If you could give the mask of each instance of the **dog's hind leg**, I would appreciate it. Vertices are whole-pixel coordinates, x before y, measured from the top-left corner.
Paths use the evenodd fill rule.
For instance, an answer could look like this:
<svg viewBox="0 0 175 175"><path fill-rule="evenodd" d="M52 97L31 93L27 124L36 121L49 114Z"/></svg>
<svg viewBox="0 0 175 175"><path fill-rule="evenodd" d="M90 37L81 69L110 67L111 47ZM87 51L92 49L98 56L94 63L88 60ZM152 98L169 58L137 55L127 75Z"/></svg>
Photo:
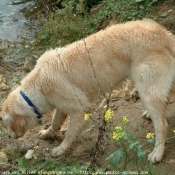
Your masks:
<svg viewBox="0 0 175 175"><path fill-rule="evenodd" d="M153 122L153 123L155 130L155 146L153 151L149 155L147 159L153 163L159 162L162 160L164 152L166 135L167 135L167 130L168 126L167 121L165 117L165 111L167 104L167 98L169 90L170 90L173 79L174 71L171 67L172 64L167 64L162 61L154 62L154 59L152 62L142 63L134 67L137 68L133 70L133 79L135 83L136 87L139 92L141 99L145 106Z"/></svg>
<svg viewBox="0 0 175 175"><path fill-rule="evenodd" d="M154 127L155 131L155 146L153 152L149 154L148 159L150 161L153 163L159 162L162 160L164 152L165 144L166 137L167 133L168 124L166 119L165 117L165 113L166 103L160 99L156 98L152 97L154 98L148 96L146 100L145 98L143 101L145 105L148 110L150 115L153 122Z"/></svg>
<svg viewBox="0 0 175 175"><path fill-rule="evenodd" d="M61 126L65 120L67 115L62 113L59 109L56 109L54 114L52 118L51 126L46 130L41 130L39 133L39 137L42 139L46 139L52 135L50 134L54 134L53 133L61 128Z"/></svg>
<svg viewBox="0 0 175 175"><path fill-rule="evenodd" d="M72 112L70 115L70 122L67 130L65 134L65 138L62 143L61 143L59 147L54 148L52 151L52 156L55 157L60 156L70 147L72 143L75 139L77 134L78 133L85 123L83 115L83 112L78 111L76 112Z"/></svg>

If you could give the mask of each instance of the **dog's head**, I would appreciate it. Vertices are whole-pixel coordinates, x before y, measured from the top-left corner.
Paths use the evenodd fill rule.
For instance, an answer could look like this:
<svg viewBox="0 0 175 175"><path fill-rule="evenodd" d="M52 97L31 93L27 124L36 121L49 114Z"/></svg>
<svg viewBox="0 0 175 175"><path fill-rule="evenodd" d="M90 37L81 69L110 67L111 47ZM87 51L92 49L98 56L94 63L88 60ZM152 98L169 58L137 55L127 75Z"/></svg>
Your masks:
<svg viewBox="0 0 175 175"><path fill-rule="evenodd" d="M18 88L10 93L8 97L5 101L2 107L2 118L4 122L7 127L9 133L11 138L17 138L22 137L27 130L32 128L37 125L37 121L39 121L34 117L28 116L26 107L24 101L20 96Z"/></svg>

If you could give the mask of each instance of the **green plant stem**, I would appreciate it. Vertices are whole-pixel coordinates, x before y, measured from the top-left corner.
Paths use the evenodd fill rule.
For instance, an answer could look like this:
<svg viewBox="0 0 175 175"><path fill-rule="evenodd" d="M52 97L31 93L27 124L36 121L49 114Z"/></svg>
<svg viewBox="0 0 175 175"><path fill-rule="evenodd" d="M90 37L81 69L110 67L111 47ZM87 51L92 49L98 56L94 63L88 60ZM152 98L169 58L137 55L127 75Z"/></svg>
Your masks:
<svg viewBox="0 0 175 175"><path fill-rule="evenodd" d="M124 143L122 142L120 143L124 150L125 156L124 169L125 171L128 163L128 154L127 149Z"/></svg>

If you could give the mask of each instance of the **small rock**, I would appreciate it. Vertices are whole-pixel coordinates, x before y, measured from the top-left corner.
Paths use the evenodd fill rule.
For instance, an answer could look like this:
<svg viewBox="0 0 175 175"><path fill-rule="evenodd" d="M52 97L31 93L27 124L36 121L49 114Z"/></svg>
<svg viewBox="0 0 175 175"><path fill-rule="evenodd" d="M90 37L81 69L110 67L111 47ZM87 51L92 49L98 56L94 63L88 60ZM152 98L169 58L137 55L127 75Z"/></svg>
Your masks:
<svg viewBox="0 0 175 175"><path fill-rule="evenodd" d="M31 149L29 150L28 150L25 156L26 159L32 159L34 151L35 150Z"/></svg>
<svg viewBox="0 0 175 175"><path fill-rule="evenodd" d="M8 164L8 160L7 156L4 152L0 152L0 163L4 163L5 164L0 164L0 169L6 169L9 165Z"/></svg>
<svg viewBox="0 0 175 175"><path fill-rule="evenodd" d="M160 16L164 18L168 16L167 15L168 13L166 11L164 14L163 12Z"/></svg>
<svg viewBox="0 0 175 175"><path fill-rule="evenodd" d="M3 91L8 89L7 85L3 82L0 84L0 89L3 90Z"/></svg>
<svg viewBox="0 0 175 175"><path fill-rule="evenodd" d="M5 78L1 73L0 75L0 96L3 96L6 92L6 90L9 90L9 84L8 86Z"/></svg>
<svg viewBox="0 0 175 175"><path fill-rule="evenodd" d="M172 12L174 10L171 9L167 11L169 12L168 13Z"/></svg>

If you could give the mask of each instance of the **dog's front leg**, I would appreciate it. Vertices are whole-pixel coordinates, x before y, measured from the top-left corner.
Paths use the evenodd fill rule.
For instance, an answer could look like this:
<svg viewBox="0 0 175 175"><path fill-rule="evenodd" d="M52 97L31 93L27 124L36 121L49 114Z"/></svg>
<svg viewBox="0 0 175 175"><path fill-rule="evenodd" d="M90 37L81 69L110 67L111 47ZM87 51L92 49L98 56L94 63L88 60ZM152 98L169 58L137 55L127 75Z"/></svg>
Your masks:
<svg viewBox="0 0 175 175"><path fill-rule="evenodd" d="M70 122L67 130L65 134L65 138L62 143L61 143L59 147L54 148L52 151L52 156L55 157L60 156L70 147L72 143L75 139L77 134L79 131L83 126L85 122L84 123L83 112L74 112L76 113L71 113L70 116Z"/></svg>
<svg viewBox="0 0 175 175"><path fill-rule="evenodd" d="M39 137L42 139L46 139L52 135L50 134L54 134L53 133L61 128L61 126L65 120L65 119L67 115L64 114L57 109L56 109L52 119L51 126L46 130L41 130L39 133Z"/></svg>

